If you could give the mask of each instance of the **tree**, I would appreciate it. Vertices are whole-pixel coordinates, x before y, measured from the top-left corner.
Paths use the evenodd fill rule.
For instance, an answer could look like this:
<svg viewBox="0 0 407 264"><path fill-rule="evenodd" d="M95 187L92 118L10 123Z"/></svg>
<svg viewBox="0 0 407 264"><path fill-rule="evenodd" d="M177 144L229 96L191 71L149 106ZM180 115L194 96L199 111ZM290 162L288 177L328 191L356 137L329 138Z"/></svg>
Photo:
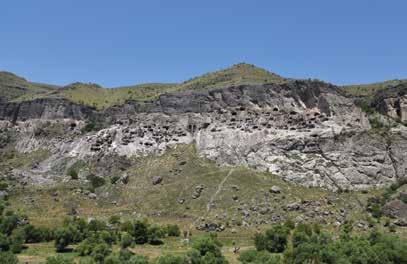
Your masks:
<svg viewBox="0 0 407 264"><path fill-rule="evenodd" d="M9 239L10 243L10 249L14 254L19 253L21 252L23 248L24 236L23 232L20 230L15 230L12 235Z"/></svg>
<svg viewBox="0 0 407 264"><path fill-rule="evenodd" d="M91 255L94 260L99 263L103 263L104 260L111 252L112 251L109 245L105 243L99 243L101 244L97 244L93 249Z"/></svg>
<svg viewBox="0 0 407 264"><path fill-rule="evenodd" d="M138 244L144 244L148 242L148 228L146 223L142 221L138 220L133 223L133 230L132 234L134 238L135 243Z"/></svg>
<svg viewBox="0 0 407 264"><path fill-rule="evenodd" d="M0 233L0 251L8 251L10 247L10 243L8 237L4 234Z"/></svg>
<svg viewBox="0 0 407 264"><path fill-rule="evenodd" d="M55 231L55 244L56 250L57 252L61 252L65 250L65 249L69 244L73 242L73 235L71 230L67 228L60 228Z"/></svg>
<svg viewBox="0 0 407 264"><path fill-rule="evenodd" d="M222 254L221 251L222 244L217 240L215 236L202 236L193 241L192 247L193 251L189 255L192 263L214 263L219 264L228 263Z"/></svg>
<svg viewBox="0 0 407 264"><path fill-rule="evenodd" d="M256 249L260 251L262 250L266 250L272 253L279 253L283 252L287 245L288 237L290 233L290 229L287 226L283 225L277 225L271 228L272 229L267 230L265 234L257 234L255 237L255 243Z"/></svg>

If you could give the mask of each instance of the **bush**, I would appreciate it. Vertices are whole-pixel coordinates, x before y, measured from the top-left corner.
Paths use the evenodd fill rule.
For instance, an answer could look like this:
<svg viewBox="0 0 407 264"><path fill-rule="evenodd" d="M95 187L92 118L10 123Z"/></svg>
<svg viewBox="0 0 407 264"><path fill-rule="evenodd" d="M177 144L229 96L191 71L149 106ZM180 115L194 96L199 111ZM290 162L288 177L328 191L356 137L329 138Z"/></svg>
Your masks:
<svg viewBox="0 0 407 264"><path fill-rule="evenodd" d="M60 255L55 255L57 256L52 256L47 258L46 263L47 264L74 264L74 261L72 259L68 258L65 257Z"/></svg>
<svg viewBox="0 0 407 264"><path fill-rule="evenodd" d="M180 228L179 229L178 225L167 225L166 228L166 232L168 236L173 237L179 237L181 233Z"/></svg>
<svg viewBox="0 0 407 264"><path fill-rule="evenodd" d="M59 252L63 252L68 245L73 242L73 236L72 231L68 228L60 228L55 231L55 243L56 251Z"/></svg>
<svg viewBox="0 0 407 264"><path fill-rule="evenodd" d="M277 225L268 230L267 230L265 234L256 234L255 237L255 243L256 249L260 251L262 250L266 250L272 253L279 253L283 252L287 245L288 237L290 233L290 232L289 228L284 225Z"/></svg>
<svg viewBox="0 0 407 264"><path fill-rule="evenodd" d="M193 249L189 254L190 262L195 263L215 263L219 264L228 263L222 254L221 251L222 244L217 240L215 236L205 236L199 237L193 241L192 248Z"/></svg>
<svg viewBox="0 0 407 264"><path fill-rule="evenodd" d="M18 264L18 260L16 256L10 252L0 252L0 256L1 264Z"/></svg>
<svg viewBox="0 0 407 264"><path fill-rule="evenodd" d="M0 225L0 232L8 236L10 236L13 230L18 226L19 218L17 215L10 211L9 210L0 220L1 220Z"/></svg>
<svg viewBox="0 0 407 264"><path fill-rule="evenodd" d="M171 255L168 255L159 257L155 260L155 264L186 264L188 263L185 257Z"/></svg>
<svg viewBox="0 0 407 264"><path fill-rule="evenodd" d="M24 236L23 232L19 230L16 231L18 232L13 232L13 233L9 240L10 242L10 249L14 254L19 253L21 252L23 248Z"/></svg>
<svg viewBox="0 0 407 264"><path fill-rule="evenodd" d="M8 251L10 247L10 243L8 237L4 234L0 233L0 251Z"/></svg>
<svg viewBox="0 0 407 264"><path fill-rule="evenodd" d="M77 180L78 178L78 173L74 168L70 168L68 171L68 175L70 176L72 180Z"/></svg>
<svg viewBox="0 0 407 264"><path fill-rule="evenodd" d="M105 179L101 177L97 176L93 174L91 174L87 176L87 180L91 181L90 182L91 188L93 190L102 186L105 184Z"/></svg>
<svg viewBox="0 0 407 264"><path fill-rule="evenodd" d="M163 241L159 240L165 236L165 232L160 226L156 225L152 225L148 227L147 233L148 239L150 244L155 244L155 245L163 243L161 242Z"/></svg>
<svg viewBox="0 0 407 264"><path fill-rule="evenodd" d="M282 263L282 257L278 255L274 255L266 251L247 250L247 251L242 252L239 257L239 261L244 264L277 264Z"/></svg>
<svg viewBox="0 0 407 264"><path fill-rule="evenodd" d="M93 249L91 255L94 260L99 263L103 263L104 260L111 252L112 251L109 245L105 243L99 243L101 244L96 244Z"/></svg>
<svg viewBox="0 0 407 264"><path fill-rule="evenodd" d="M119 225L121 223L121 219L120 216L116 215L114 215L110 217L108 222L110 223L108 224L115 225Z"/></svg>
<svg viewBox="0 0 407 264"><path fill-rule="evenodd" d="M23 231L26 243L35 243L49 241L53 240L53 233L50 229L43 227L41 227L37 228L29 224L23 227Z"/></svg>
<svg viewBox="0 0 407 264"><path fill-rule="evenodd" d="M137 220L132 224L133 229L131 234L133 235L135 243L138 244L144 244L148 242L149 241L148 234L148 227L147 223L139 220Z"/></svg>
<svg viewBox="0 0 407 264"><path fill-rule="evenodd" d="M125 232L124 232L121 237L120 244L121 248L125 249L126 248L132 245L133 239L133 238L129 233Z"/></svg>

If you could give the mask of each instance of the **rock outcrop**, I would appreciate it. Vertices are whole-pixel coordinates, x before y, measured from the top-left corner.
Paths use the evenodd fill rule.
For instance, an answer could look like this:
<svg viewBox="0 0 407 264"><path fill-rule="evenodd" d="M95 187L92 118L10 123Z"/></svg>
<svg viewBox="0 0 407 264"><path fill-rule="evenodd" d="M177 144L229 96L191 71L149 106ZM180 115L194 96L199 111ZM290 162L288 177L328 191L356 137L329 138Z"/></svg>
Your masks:
<svg viewBox="0 0 407 264"><path fill-rule="evenodd" d="M381 91L376 95L372 104L374 108L380 112L389 116L401 122L407 122L407 84L405 83Z"/></svg>
<svg viewBox="0 0 407 264"><path fill-rule="evenodd" d="M65 99L55 98L48 98L44 99L36 99L31 101L15 102L0 102L0 120L6 120L14 122L19 121L23 121L31 119L61 119L68 118L78 120L84 120L90 118L94 114L94 110L85 106L73 103Z"/></svg>
<svg viewBox="0 0 407 264"><path fill-rule="evenodd" d="M16 149L21 152L29 152L41 148L49 149L53 155L39 165L44 174L54 175L53 168L58 168L58 162L69 160L103 160L103 156L115 156L128 157L162 153L169 147L179 144L195 144L200 155L224 165L243 165L258 170L271 172L285 179L302 185L328 188L333 190L344 189L360 189L388 184L406 178L407 130L402 126L390 129L384 133L373 133L366 115L353 103L352 99L342 96L338 88L332 85L317 81L291 81L283 84L241 85L200 92L187 91L161 95L157 100L141 102L128 102L123 105L113 107L101 112L60 99L44 99L20 103L1 103L0 116L3 120L3 127L12 120L18 139ZM35 131L49 120L59 121L67 128L63 137L35 136ZM81 134L80 129L88 119L106 120L107 127L99 131Z"/></svg>

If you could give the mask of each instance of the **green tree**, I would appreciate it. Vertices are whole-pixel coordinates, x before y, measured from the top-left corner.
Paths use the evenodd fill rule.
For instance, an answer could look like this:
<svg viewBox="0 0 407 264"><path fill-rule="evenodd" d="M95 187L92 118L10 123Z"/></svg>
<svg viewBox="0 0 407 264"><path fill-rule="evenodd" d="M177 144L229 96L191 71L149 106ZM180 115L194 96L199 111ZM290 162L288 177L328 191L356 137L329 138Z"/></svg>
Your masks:
<svg viewBox="0 0 407 264"><path fill-rule="evenodd" d="M287 245L288 237L290 233L290 229L287 226L283 225L277 225L270 228L272 229L267 230L265 234L259 234L255 235L255 243L256 249L260 251L262 250L266 250L273 253L279 253L283 252Z"/></svg>
<svg viewBox="0 0 407 264"><path fill-rule="evenodd" d="M103 263L104 259L109 255L110 255L112 251L110 246L108 244L104 243L96 244L92 251L91 255L94 260L98 263Z"/></svg>
<svg viewBox="0 0 407 264"><path fill-rule="evenodd" d="M72 231L68 228L60 228L55 231L55 244L56 250L57 252L61 252L65 250L65 249L69 244L73 242L73 236Z"/></svg>

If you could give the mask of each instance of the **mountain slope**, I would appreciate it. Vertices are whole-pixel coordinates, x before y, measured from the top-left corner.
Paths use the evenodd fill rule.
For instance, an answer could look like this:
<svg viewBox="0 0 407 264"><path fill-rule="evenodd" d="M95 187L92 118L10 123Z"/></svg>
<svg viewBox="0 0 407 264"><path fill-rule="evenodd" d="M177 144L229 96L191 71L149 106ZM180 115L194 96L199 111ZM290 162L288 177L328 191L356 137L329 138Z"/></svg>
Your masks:
<svg viewBox="0 0 407 264"><path fill-rule="evenodd" d="M407 79L402 79L404 80L389 80L387 81L368 84L348 85L342 87L345 92L348 96L360 97L364 97L371 98L380 91L396 86L400 84L404 84L407 83Z"/></svg>
<svg viewBox="0 0 407 264"><path fill-rule="evenodd" d="M57 86L45 84L35 83L30 82L21 77L9 72L2 71L0 74L0 98L7 100L12 100L23 96L27 98L33 97L41 94L45 94L56 90Z"/></svg>
<svg viewBox="0 0 407 264"><path fill-rule="evenodd" d="M64 98L78 104L94 107L100 110L105 109L114 105L120 105L129 100L140 101L144 101L157 99L162 94L180 91L205 91L237 85L241 85L248 84L252 85L270 83L284 83L286 79L278 75L252 65L244 63L240 63L229 68L214 72L208 73L184 82L180 84L153 83L113 88L104 88L96 84L86 83L74 83L63 87L59 89L55 89L55 87L43 85L44 86L29 83L23 79L16 79L14 83L19 83L21 87L26 87L31 90L21 91L16 88L9 91L6 98L17 102L34 100L42 98Z"/></svg>

